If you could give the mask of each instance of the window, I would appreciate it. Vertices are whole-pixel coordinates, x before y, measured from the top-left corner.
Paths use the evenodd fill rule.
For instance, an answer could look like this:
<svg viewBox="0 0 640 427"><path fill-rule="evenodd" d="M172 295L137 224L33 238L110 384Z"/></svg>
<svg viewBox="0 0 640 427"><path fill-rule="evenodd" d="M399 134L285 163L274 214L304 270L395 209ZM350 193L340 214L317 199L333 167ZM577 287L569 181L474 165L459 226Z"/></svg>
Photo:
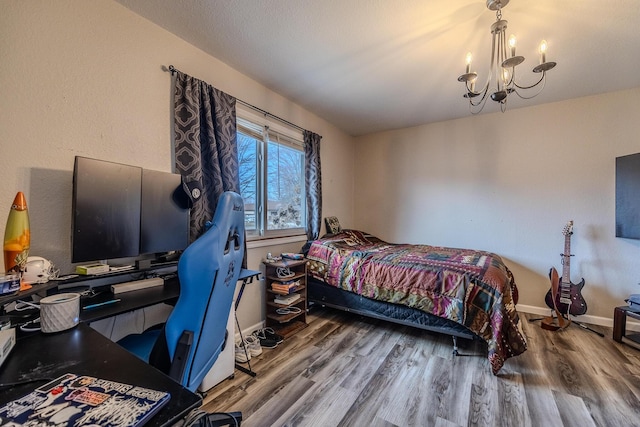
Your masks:
<svg viewBox="0 0 640 427"><path fill-rule="evenodd" d="M304 169L304 156L302 132L294 130L259 116L238 107L237 130L238 149L240 169L240 191L244 200L245 216L245 229L249 238L264 238L305 234L306 215Z"/></svg>

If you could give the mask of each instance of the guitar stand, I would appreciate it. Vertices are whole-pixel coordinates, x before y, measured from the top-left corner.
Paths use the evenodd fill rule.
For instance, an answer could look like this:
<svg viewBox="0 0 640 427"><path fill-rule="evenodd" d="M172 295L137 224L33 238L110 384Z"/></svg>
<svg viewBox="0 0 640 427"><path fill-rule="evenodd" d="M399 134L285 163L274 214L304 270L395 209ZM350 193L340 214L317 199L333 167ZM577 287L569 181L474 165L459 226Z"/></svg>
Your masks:
<svg viewBox="0 0 640 427"><path fill-rule="evenodd" d="M604 334L591 328L585 324L574 320L568 319L571 320L571 323L575 323L578 326L586 330L588 330L604 338ZM545 318L535 318L533 319L529 319L529 322L541 321Z"/></svg>
<svg viewBox="0 0 640 427"><path fill-rule="evenodd" d="M603 338L604 338L605 335L602 333L591 328L585 324L574 320L571 322L573 323L584 329L588 330L598 335Z"/></svg>

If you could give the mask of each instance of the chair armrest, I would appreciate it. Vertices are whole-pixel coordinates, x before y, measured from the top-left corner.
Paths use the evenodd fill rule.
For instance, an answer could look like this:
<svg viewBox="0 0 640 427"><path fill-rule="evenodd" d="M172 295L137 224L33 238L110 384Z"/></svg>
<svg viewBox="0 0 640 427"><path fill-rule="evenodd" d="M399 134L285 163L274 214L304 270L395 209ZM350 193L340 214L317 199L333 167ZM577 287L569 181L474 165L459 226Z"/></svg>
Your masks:
<svg viewBox="0 0 640 427"><path fill-rule="evenodd" d="M194 335L192 331L183 331L177 344L169 373L170 377L179 383L182 383L182 379L184 374L187 363L190 350L193 343L193 337Z"/></svg>

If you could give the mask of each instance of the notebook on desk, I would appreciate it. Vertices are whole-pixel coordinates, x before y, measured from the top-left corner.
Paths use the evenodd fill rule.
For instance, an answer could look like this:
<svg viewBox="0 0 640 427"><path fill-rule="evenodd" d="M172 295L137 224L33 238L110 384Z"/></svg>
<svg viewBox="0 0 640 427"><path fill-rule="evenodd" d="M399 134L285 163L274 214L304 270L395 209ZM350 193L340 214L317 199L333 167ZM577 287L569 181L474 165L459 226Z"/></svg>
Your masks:
<svg viewBox="0 0 640 427"><path fill-rule="evenodd" d="M0 408L0 425L19 426L92 426L111 427L140 426L147 422L153 415L169 401L170 397L169 393L91 377L66 374L40 387L23 397L8 403Z"/></svg>

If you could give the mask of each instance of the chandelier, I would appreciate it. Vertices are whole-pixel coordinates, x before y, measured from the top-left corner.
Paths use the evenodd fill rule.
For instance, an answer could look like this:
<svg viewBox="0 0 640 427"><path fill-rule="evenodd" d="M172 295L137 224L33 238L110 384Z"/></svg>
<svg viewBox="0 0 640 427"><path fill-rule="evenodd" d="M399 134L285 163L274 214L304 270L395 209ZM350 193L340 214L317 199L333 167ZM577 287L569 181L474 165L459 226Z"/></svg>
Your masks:
<svg viewBox="0 0 640 427"><path fill-rule="evenodd" d="M486 0L487 9L496 11L496 22L491 25L492 47L490 71L486 84L481 89L476 90L477 73L471 71L472 56L470 52L466 54L466 72L458 77L458 81L463 82L466 90L463 96L469 100L469 107L473 115L480 113L489 97L500 105L501 112L505 111L508 96L514 93L523 99L529 99L538 95L544 87L546 80L546 72L550 70L556 66L556 62L546 62L547 42L543 39L539 45L540 63L532 71L541 74L537 82L528 86L522 86L516 82L515 67L526 59L522 56L516 56L516 38L512 34L508 40L508 50L506 37L507 21L502 19L502 9L508 4L510 0ZM538 87L538 91L532 94L529 90Z"/></svg>

